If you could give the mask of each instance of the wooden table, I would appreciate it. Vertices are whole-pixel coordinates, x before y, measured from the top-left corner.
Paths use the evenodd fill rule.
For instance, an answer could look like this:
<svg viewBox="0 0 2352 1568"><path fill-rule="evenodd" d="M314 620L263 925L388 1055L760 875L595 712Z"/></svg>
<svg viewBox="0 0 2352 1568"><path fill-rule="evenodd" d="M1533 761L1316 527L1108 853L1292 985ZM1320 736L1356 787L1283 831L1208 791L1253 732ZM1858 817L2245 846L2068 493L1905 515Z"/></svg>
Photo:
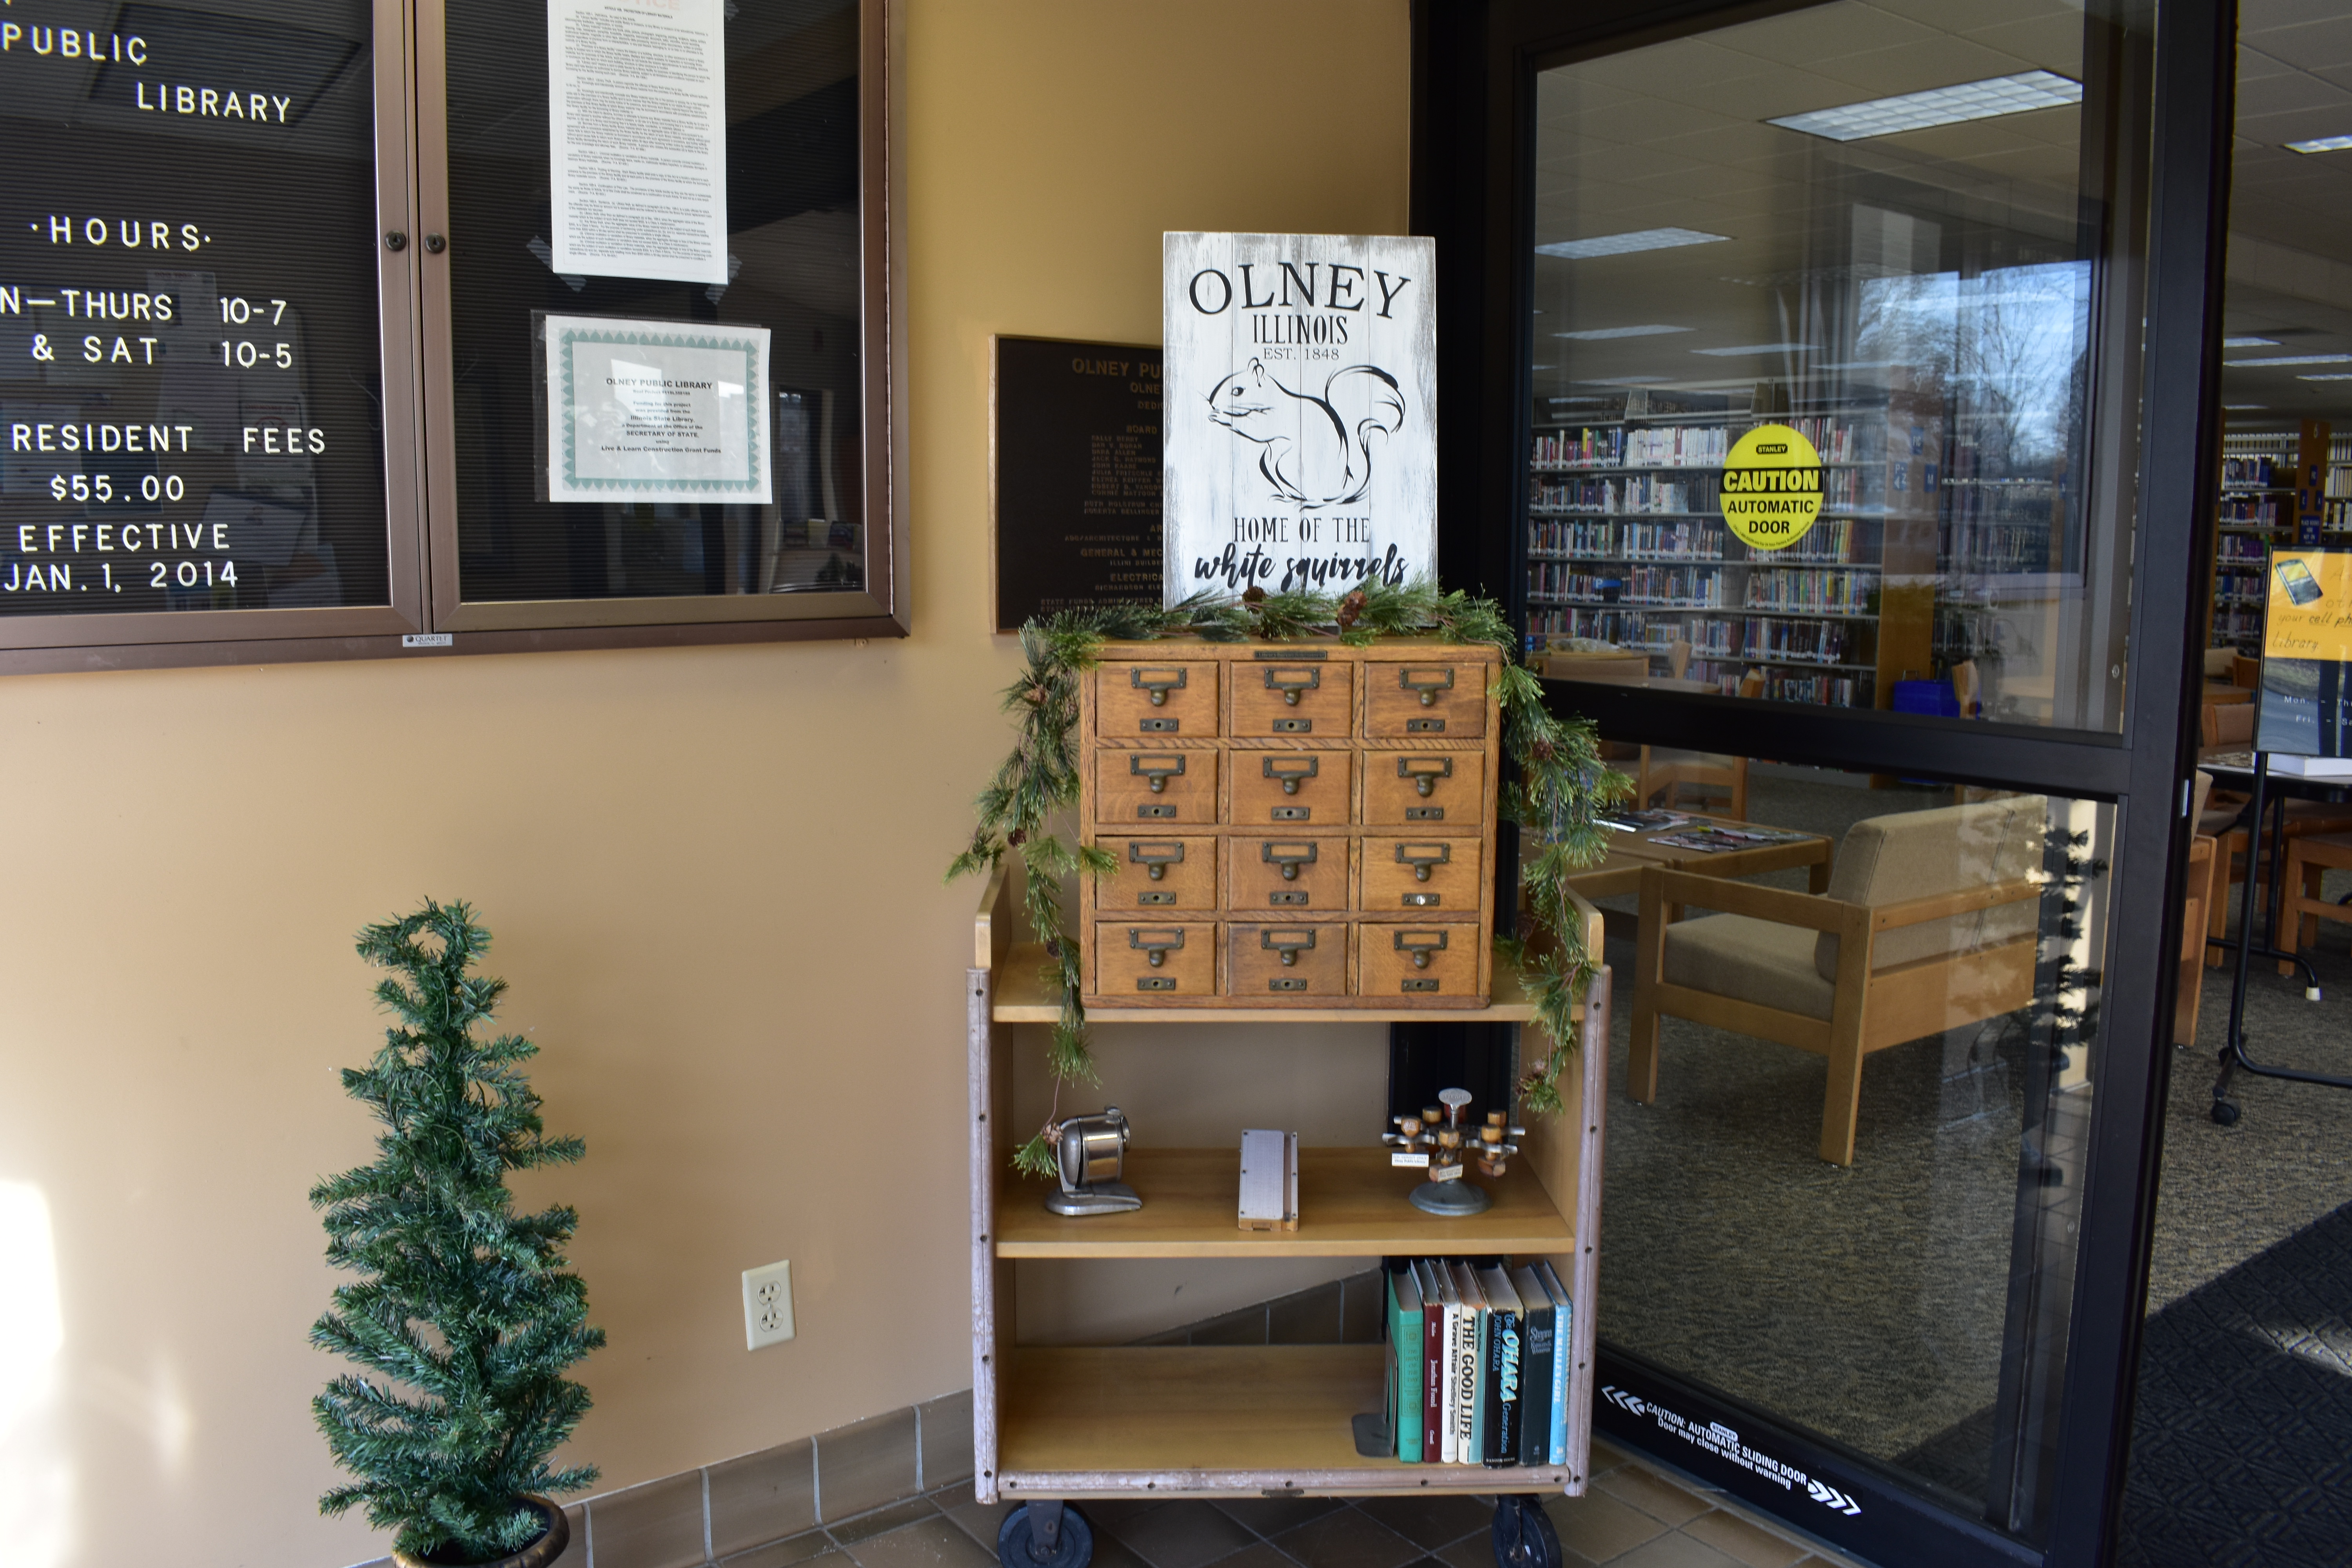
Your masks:
<svg viewBox="0 0 2352 1568"><path fill-rule="evenodd" d="M1809 869L1808 892L1824 894L1830 881L1832 845L1826 837L1809 835L1793 840L1741 850L1699 851L1654 842L1656 838L1705 826L1746 827L1747 823L1696 816L1684 826L1635 835L1612 833L1612 851L1601 865L1569 878L1570 887L1587 900L1637 893L1643 868L1653 866L1729 879L1746 878L1801 866Z"/></svg>

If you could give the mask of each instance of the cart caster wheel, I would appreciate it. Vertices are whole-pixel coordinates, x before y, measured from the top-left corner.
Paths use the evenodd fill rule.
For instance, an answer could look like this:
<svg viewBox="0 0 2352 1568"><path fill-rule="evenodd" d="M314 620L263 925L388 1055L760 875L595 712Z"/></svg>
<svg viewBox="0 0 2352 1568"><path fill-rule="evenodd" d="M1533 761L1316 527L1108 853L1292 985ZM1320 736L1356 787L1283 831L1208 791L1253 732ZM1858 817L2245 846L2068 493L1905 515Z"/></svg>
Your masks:
<svg viewBox="0 0 2352 1568"><path fill-rule="evenodd" d="M1496 1568L1562 1568L1563 1553L1556 1531L1538 1498L1521 1495L1498 1496L1491 1533Z"/></svg>
<svg viewBox="0 0 2352 1568"><path fill-rule="evenodd" d="M2222 1126L2232 1126L2238 1122L2242 1114L2242 1108L2234 1102L2217 1099L2212 1104L2210 1113L2212 1121Z"/></svg>
<svg viewBox="0 0 2352 1568"><path fill-rule="evenodd" d="M1049 1553L1039 1553L1033 1537L1027 1504L1009 1510L999 1530L998 1549L1002 1568L1085 1568L1091 1561L1093 1545L1090 1523L1076 1507L1064 1506L1055 1549Z"/></svg>

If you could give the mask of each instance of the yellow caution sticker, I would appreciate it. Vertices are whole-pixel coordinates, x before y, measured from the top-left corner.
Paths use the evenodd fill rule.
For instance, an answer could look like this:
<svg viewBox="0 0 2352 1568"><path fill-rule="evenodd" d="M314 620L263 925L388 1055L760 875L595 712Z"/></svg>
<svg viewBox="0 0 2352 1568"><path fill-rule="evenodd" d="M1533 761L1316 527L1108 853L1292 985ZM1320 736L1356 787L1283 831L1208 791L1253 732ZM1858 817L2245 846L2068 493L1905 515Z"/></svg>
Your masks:
<svg viewBox="0 0 2352 1568"><path fill-rule="evenodd" d="M1818 450L1802 433L1786 425L1766 424L1748 431L1729 447L1722 477L1720 505L1726 524L1737 537L1757 549L1786 549L1805 536L1820 515L1822 503L1822 468Z"/></svg>

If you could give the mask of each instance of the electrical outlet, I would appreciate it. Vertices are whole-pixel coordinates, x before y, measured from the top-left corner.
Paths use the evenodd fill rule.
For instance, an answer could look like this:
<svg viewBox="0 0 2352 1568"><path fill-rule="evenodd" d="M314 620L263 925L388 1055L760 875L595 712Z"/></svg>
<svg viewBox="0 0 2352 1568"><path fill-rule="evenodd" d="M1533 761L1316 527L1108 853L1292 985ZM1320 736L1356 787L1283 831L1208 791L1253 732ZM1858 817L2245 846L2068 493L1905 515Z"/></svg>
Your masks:
<svg viewBox="0 0 2352 1568"><path fill-rule="evenodd" d="M741 1280L748 1350L753 1351L792 1340L795 1336L789 1260L742 1272Z"/></svg>

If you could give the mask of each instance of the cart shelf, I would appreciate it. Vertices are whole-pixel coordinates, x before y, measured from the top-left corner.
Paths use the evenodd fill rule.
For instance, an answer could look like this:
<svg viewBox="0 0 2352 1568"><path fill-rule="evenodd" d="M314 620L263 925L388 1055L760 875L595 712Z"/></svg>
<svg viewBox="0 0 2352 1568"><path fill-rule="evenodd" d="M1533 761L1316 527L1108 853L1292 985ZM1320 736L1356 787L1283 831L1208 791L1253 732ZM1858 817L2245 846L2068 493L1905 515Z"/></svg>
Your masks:
<svg viewBox="0 0 2352 1568"><path fill-rule="evenodd" d="M1301 1218L1297 1231L1241 1231L1237 1226L1239 1168L1235 1149L1132 1149L1127 1156L1127 1180L1150 1195L1144 1208L1126 1214L1072 1218L1046 1212L1040 1199L1050 1184L1023 1179L1007 1169L1000 1181L995 1254L1006 1258L1344 1257L1571 1252L1574 1232L1529 1170L1517 1163L1502 1178L1476 1178L1493 1197L1493 1206L1478 1215L1451 1219L1425 1214L1404 1201L1423 1173L1391 1167L1384 1149L1369 1147L1302 1148L1299 1162Z"/></svg>
<svg viewBox="0 0 2352 1568"><path fill-rule="evenodd" d="M1069 1498L1156 1493L1188 1496L1256 1495L1271 1491L1340 1495L1391 1491L1487 1493L1564 1487L1575 1472L1568 1467L1487 1468L1410 1464L1360 1456L1352 1445L1351 1417L1381 1408L1387 1351L1379 1345L1024 1348L1013 1352L1003 1383L996 1484L1003 1495Z"/></svg>

